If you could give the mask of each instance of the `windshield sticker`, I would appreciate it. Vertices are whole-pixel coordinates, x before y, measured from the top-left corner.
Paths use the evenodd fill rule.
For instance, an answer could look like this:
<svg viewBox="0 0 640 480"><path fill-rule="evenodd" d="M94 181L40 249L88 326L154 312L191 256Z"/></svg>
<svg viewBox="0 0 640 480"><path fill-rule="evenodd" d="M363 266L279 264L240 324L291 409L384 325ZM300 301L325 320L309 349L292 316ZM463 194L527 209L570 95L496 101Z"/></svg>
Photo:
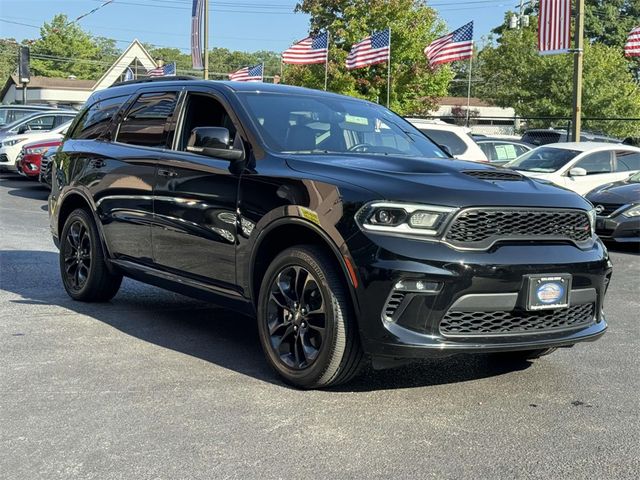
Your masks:
<svg viewBox="0 0 640 480"><path fill-rule="evenodd" d="M369 123L367 118L365 117L354 116L352 115L346 114L345 117L345 122L352 123L360 125L368 125Z"/></svg>

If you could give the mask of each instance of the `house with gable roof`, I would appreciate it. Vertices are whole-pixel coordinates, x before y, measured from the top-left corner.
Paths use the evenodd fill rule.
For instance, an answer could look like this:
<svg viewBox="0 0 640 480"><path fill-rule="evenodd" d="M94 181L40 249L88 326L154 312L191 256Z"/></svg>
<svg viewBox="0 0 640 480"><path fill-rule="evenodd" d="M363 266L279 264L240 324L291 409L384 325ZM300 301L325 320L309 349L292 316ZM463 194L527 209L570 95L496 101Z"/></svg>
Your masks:
<svg viewBox="0 0 640 480"><path fill-rule="evenodd" d="M73 77L65 78L55 78L39 76L32 76L27 87L27 103L80 108L93 92L110 86L125 79L128 69L133 73L134 78L145 75L147 71L157 67L156 62L140 42L136 39L126 48L120 56L109 68L99 80L79 80ZM23 86L17 75L10 75L0 91L0 104L21 104L23 97Z"/></svg>

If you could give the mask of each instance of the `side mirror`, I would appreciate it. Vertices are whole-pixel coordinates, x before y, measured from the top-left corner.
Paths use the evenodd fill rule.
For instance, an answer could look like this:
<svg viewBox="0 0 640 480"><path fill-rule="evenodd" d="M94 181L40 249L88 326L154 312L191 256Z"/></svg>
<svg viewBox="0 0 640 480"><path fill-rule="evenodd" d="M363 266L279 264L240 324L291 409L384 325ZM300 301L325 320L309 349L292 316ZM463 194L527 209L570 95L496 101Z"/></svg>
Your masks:
<svg viewBox="0 0 640 480"><path fill-rule="evenodd" d="M453 158L454 157L450 148L450 147L447 146L449 145L439 144L439 148L443 151L451 158Z"/></svg>
<svg viewBox="0 0 640 480"><path fill-rule="evenodd" d="M244 160L244 150L233 148L228 129L221 127L198 127L193 129L189 138L186 149L187 151L213 157L220 158L232 161Z"/></svg>
<svg viewBox="0 0 640 480"><path fill-rule="evenodd" d="M587 175L587 171L583 168L579 167L576 167L569 170L568 175L571 177L578 177L585 176Z"/></svg>
<svg viewBox="0 0 640 480"><path fill-rule="evenodd" d="M30 130L31 129L27 126L29 125L23 125L19 127L17 131L17 134L23 134Z"/></svg>

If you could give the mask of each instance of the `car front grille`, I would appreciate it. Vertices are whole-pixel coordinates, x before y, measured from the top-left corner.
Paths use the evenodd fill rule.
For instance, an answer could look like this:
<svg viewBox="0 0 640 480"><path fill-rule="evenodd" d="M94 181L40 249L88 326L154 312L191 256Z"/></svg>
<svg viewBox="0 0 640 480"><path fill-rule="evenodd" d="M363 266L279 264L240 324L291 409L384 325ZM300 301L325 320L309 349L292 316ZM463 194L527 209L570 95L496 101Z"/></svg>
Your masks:
<svg viewBox="0 0 640 480"><path fill-rule="evenodd" d="M461 336L488 336L516 334L542 333L564 329L578 328L589 324L593 321L595 309L595 303L586 303L555 310L537 311L495 311L473 312L449 311L440 322L440 331L442 335L450 337Z"/></svg>
<svg viewBox="0 0 640 480"><path fill-rule="evenodd" d="M591 238L591 228L589 218L586 212L577 210L557 209L535 210L537 209L478 208L464 210L456 216L447 230L445 236L446 241L456 247L480 249L487 248L497 241L504 240L567 240L579 243L587 241Z"/></svg>
<svg viewBox="0 0 640 480"><path fill-rule="evenodd" d="M624 204L606 203L596 203L595 205L596 211L598 216L607 217L609 216L617 210L624 206Z"/></svg>
<svg viewBox="0 0 640 480"><path fill-rule="evenodd" d="M465 174L471 176L478 179L492 181L490 180L513 181L519 181L523 179L522 175L515 172L502 171L498 170L468 170L462 172Z"/></svg>

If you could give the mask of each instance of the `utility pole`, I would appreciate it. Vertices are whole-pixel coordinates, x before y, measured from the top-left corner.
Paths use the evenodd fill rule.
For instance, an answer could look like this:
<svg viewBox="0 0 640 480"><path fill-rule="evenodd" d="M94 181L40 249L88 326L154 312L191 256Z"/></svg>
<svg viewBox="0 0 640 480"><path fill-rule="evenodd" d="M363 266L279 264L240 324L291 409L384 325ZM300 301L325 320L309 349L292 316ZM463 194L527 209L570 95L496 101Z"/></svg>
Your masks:
<svg viewBox="0 0 640 480"><path fill-rule="evenodd" d="M574 61L573 96L572 129L572 141L579 142L581 134L582 87L584 36L584 0L576 0L575 25L575 38Z"/></svg>
<svg viewBox="0 0 640 480"><path fill-rule="evenodd" d="M208 43L209 33L209 0L204 0L204 24L203 28L204 32L204 41L203 39L204 53L203 78L208 81L209 75L209 47Z"/></svg>

